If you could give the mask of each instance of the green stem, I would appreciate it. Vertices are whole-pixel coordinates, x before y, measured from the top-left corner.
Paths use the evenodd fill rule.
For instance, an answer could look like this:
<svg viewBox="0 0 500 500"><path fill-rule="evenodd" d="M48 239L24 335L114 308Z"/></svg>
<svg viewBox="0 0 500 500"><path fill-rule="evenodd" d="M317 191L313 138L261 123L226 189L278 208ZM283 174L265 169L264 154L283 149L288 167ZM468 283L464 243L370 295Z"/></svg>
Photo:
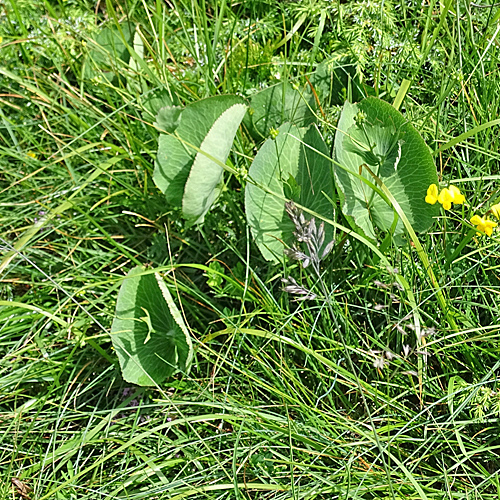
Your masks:
<svg viewBox="0 0 500 500"><path fill-rule="evenodd" d="M458 331L458 327L451 312L444 294L433 271L433 270L427 255L422 246L414 230L399 204L395 199L392 194L379 177L374 174L368 166L366 164L362 165L366 168L375 181L378 186L386 196L401 219L414 245L416 251L420 259L423 264L432 286L434 288L439 304L445 315L452 330Z"/></svg>

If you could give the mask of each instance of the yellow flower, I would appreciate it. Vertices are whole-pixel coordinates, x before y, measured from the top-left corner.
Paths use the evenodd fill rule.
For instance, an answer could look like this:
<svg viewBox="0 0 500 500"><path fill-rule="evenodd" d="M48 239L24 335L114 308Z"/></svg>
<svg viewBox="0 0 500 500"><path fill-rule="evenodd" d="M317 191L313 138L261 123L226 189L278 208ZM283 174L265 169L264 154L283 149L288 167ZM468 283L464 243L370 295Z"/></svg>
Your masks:
<svg viewBox="0 0 500 500"><path fill-rule="evenodd" d="M451 206L451 204L454 200L454 197L452 193L449 189L445 188L443 189L442 189L438 197L438 202L444 206L442 207L446 210L450 210Z"/></svg>
<svg viewBox="0 0 500 500"><path fill-rule="evenodd" d="M430 204L433 205L438 201L438 188L435 184L431 184L428 189L427 192L427 196L425 197L425 201Z"/></svg>
<svg viewBox="0 0 500 500"><path fill-rule="evenodd" d="M453 197L453 203L456 204L463 204L465 201L465 197L455 185L450 185L450 186L449 190Z"/></svg>
<svg viewBox="0 0 500 500"><path fill-rule="evenodd" d="M438 188L435 184L431 184L427 191L427 195L425 199L426 202L433 205L437 202L441 203L445 210L450 210L452 203L459 205L465 203L465 197L456 186L452 185L448 188L443 188L438 195Z"/></svg>
<svg viewBox="0 0 500 500"><path fill-rule="evenodd" d="M481 217L477 215L474 215L470 220L470 221L473 225L477 226L477 230L485 233L489 236L491 236L493 231L493 228L497 226L497 223L488 220Z"/></svg>
<svg viewBox="0 0 500 500"><path fill-rule="evenodd" d="M498 219L500 219L500 203L493 205L490 209L491 213Z"/></svg>

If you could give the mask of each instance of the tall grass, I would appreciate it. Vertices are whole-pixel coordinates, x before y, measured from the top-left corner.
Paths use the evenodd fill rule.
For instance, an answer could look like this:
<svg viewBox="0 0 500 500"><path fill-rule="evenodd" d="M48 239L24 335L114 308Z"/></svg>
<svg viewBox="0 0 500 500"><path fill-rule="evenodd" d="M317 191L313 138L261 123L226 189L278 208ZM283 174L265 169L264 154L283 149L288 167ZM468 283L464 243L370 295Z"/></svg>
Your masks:
<svg viewBox="0 0 500 500"><path fill-rule="evenodd" d="M96 6L80 1L54 2L6 2L0 18L0 207L2 260L0 278L0 438L1 498L12 498L26 484L30 498L48 498L351 499L496 499L500 495L498 422L500 403L497 388L499 325L498 238L475 237L464 219L498 201L498 126L478 127L496 119L499 90L497 8L477 8L470 2L278 2L101 2ZM363 81L391 103L404 77L412 82L401 108L433 149L441 182L456 181L469 200L463 212L450 212L437 220L432 232L419 237L458 326L453 331L440 308L426 271L410 246L385 248L386 268L366 246L344 234L337 234L335 246L317 276L292 261L278 268L262 260L245 224L240 181L232 176L201 230L185 227L177 211L169 207L151 180L157 143L151 96L162 95L181 105L218 93L237 92L248 96L280 78L299 79L325 57L335 54L354 58ZM196 362L189 376L178 376L157 390L128 387L121 377L109 334L118 287L127 270L139 263L155 267L176 290L196 342ZM229 161L244 175L259 144L242 130ZM282 290L281 278L290 276L319 297L299 303ZM94 42L105 26L119 34L109 44ZM406 291L395 279L395 267L408 283ZM470 131L470 136L455 145L449 141ZM334 132L334 125L322 125L326 138ZM137 29L131 39L124 25ZM328 116L338 116L338 107L331 108ZM337 210L337 222L347 224Z"/></svg>

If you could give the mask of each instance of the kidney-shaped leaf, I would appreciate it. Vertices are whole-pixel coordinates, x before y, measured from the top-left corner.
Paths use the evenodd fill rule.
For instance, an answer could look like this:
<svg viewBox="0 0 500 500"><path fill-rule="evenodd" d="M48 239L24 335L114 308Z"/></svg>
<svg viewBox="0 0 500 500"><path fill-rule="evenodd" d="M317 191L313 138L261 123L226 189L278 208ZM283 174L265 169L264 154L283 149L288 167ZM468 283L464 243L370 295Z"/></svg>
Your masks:
<svg viewBox="0 0 500 500"><path fill-rule="evenodd" d="M329 197L333 197L333 181L331 163L328 158L328 150L317 128L313 124L308 128L299 128L288 123L280 127L276 139L268 139L263 145L256 156L249 170L249 179L255 183L248 182L245 189L245 204L247 220L255 240L265 259L277 262L283 258L284 243L290 245L294 228L286 213L283 199L274 194L290 199L326 218L332 219L333 207L323 192ZM332 237L332 228L326 224L326 244Z"/></svg>
<svg viewBox="0 0 500 500"><path fill-rule="evenodd" d="M160 134L158 151L153 178L157 186L166 196L168 202L173 206L182 207L186 218L190 219L202 217L208 201L194 206L191 203L193 193L199 185L199 178L206 174L210 181L207 185L207 192L209 184L212 193L202 192L198 193L201 198L208 200L214 198L213 178L221 174L222 169L214 160L208 161L207 155L225 164L238 126L242 118L242 109L246 109L243 98L235 96L218 96L198 101L186 107L177 118L178 126L172 134ZM183 202L185 188L193 166L195 168L187 195L187 201ZM199 161L200 156L205 159ZM213 175L216 170L218 175Z"/></svg>
<svg viewBox="0 0 500 500"><path fill-rule="evenodd" d="M360 174L375 185L375 180L363 165L367 165L384 183L401 207L416 232L426 231L430 227L437 212L437 207L425 203L426 190L430 184L437 183L437 174L429 149L417 131L393 106L376 98L370 97L357 104L345 103L338 125L335 141L335 160L347 170L335 166L334 170L343 212L366 236L372 239L376 238L376 228L386 231L390 229L395 219L394 211L381 196L353 174ZM395 229L395 234L402 234L404 224L399 220Z"/></svg>
<svg viewBox="0 0 500 500"><path fill-rule="evenodd" d="M265 89L253 95L251 102L251 122L256 135L262 137L268 137L271 128L277 128L287 121L301 127L309 125L315 121L315 116L316 102L308 87L301 92L294 89L289 83L285 82Z"/></svg>
<svg viewBox="0 0 500 500"><path fill-rule="evenodd" d="M192 166L185 186L182 207L184 217L194 222L202 222L204 216L220 193L219 186L222 180L223 170L219 162L225 163L227 159L238 128L248 108L243 104L235 104L221 114L215 122L203 141L200 147L201 152L197 153ZM202 153L204 152L210 153L210 157Z"/></svg>
<svg viewBox="0 0 500 500"><path fill-rule="evenodd" d="M127 382L143 386L151 386L159 384L177 371L185 373L189 370L193 354L192 342L187 328L162 278L158 273L144 274L145 268L138 266L130 271L121 286L117 302L115 316L111 330L111 338L118 357L123 377Z"/></svg>

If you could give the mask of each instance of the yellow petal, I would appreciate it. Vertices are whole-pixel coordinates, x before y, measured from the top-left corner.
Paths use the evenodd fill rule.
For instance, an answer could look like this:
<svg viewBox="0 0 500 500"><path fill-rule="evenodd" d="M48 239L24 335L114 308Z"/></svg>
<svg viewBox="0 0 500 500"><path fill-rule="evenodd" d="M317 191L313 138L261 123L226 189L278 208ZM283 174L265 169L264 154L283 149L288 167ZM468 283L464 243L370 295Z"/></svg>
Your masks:
<svg viewBox="0 0 500 500"><path fill-rule="evenodd" d="M453 197L450 192L447 188L443 188L445 189L442 189L438 197L438 202L442 204L444 209L448 211L451 207L451 202L453 201Z"/></svg>
<svg viewBox="0 0 500 500"><path fill-rule="evenodd" d="M442 204L444 209L446 210L450 210L451 206L451 202L453 201L453 198L450 192L447 188L443 188L445 189L442 189L438 197L438 202Z"/></svg>
<svg viewBox="0 0 500 500"><path fill-rule="evenodd" d="M427 196L425 197L425 201L430 204L434 205L437 201L438 199L438 189L436 185L435 184L431 184L427 190Z"/></svg>
<svg viewBox="0 0 500 500"><path fill-rule="evenodd" d="M450 185L449 189L450 193L453 198L453 203L458 204L463 204L465 201L465 197L455 185Z"/></svg>
<svg viewBox="0 0 500 500"><path fill-rule="evenodd" d="M487 220L485 221L485 225L484 232L489 236L491 236L493 231L493 228L497 226L497 223Z"/></svg>
<svg viewBox="0 0 500 500"><path fill-rule="evenodd" d="M470 221L473 225L480 226L484 226L485 224L485 220L481 217L477 215L474 215L470 220Z"/></svg>
<svg viewBox="0 0 500 500"><path fill-rule="evenodd" d="M438 188L436 184L432 184L428 187L427 191L427 195L437 197L438 195Z"/></svg>
<svg viewBox="0 0 500 500"><path fill-rule="evenodd" d="M490 210L494 216L498 219L500 219L500 203L498 204L496 204L491 207Z"/></svg>
<svg viewBox="0 0 500 500"><path fill-rule="evenodd" d="M474 215L470 220L470 221L473 225L477 226L476 229L485 233L489 236L491 236L493 232L493 227L497 227L497 223L486 219L477 215Z"/></svg>

